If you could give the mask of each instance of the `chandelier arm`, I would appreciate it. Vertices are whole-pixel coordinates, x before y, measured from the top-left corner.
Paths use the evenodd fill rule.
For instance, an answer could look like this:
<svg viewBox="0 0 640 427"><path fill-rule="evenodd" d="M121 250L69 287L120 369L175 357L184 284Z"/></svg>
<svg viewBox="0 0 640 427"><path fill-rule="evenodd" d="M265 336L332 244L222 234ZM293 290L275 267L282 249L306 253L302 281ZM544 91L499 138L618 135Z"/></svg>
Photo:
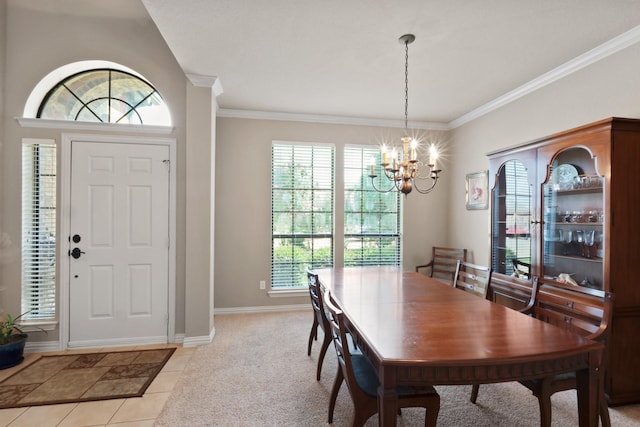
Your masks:
<svg viewBox="0 0 640 427"><path fill-rule="evenodd" d="M397 189L397 184L393 180L392 183L393 184L388 190L380 189L375 185L375 181L376 175L368 175L371 179L372 186L376 192L387 193L393 191L399 191L398 187Z"/></svg>
<svg viewBox="0 0 640 427"><path fill-rule="evenodd" d="M425 189L421 189L419 188L417 180L413 180L413 187L418 193L423 194L427 194L434 190L436 186L437 182L439 178L437 174L436 174L429 177L432 181L432 183L430 187ZM424 180L428 178L426 178L421 179Z"/></svg>
<svg viewBox="0 0 640 427"><path fill-rule="evenodd" d="M396 181L400 179L397 175L398 170L390 169L383 169L385 176L389 181Z"/></svg>

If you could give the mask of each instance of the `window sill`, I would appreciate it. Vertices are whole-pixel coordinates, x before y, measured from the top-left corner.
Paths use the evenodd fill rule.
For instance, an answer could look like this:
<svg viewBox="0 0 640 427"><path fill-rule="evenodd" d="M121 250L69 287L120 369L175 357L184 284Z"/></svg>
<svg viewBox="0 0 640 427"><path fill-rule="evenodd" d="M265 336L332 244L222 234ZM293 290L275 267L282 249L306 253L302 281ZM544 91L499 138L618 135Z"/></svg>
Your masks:
<svg viewBox="0 0 640 427"><path fill-rule="evenodd" d="M45 320L39 321L35 320L31 321L18 322L18 326L26 333L33 332L39 332L43 330L49 332L47 331L52 331L56 330L58 325L58 321L52 320Z"/></svg>
<svg viewBox="0 0 640 427"><path fill-rule="evenodd" d="M124 132L128 132L140 134L169 134L174 131L174 126L144 125L116 124L112 123L99 123L61 120L47 119L40 119L21 117L16 118L21 127L26 128L66 129L76 131L80 130L101 131Z"/></svg>
<svg viewBox="0 0 640 427"><path fill-rule="evenodd" d="M271 289L268 293L269 296L274 298L291 297L299 297L308 295L308 288L304 287L297 287L299 288L275 289Z"/></svg>

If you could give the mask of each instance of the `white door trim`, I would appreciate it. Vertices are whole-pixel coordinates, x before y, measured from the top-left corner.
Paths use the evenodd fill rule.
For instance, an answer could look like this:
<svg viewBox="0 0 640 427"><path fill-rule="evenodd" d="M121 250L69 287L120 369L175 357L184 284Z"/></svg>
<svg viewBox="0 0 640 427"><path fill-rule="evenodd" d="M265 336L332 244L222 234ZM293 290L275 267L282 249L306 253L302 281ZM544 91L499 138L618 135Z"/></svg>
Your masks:
<svg viewBox="0 0 640 427"><path fill-rule="evenodd" d="M70 235L71 172L71 142L76 141L107 143L111 142L118 143L168 145L170 157L169 172L169 254L168 277L168 342L175 342L176 263L176 142L175 138L139 137L116 135L77 134L63 133L61 137L60 197L59 210L60 220L59 247L59 281L60 285L59 300L59 347L63 350L68 349L69 337L69 290L70 284L68 251L70 247L68 239Z"/></svg>

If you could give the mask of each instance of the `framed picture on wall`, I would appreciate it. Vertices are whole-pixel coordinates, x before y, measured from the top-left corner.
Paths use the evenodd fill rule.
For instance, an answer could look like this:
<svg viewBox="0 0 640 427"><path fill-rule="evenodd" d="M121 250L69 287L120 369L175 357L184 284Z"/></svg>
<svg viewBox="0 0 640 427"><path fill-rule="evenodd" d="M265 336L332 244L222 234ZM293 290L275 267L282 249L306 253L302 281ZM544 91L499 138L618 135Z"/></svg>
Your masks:
<svg viewBox="0 0 640 427"><path fill-rule="evenodd" d="M488 170L479 172L466 174L466 210L479 210L488 208Z"/></svg>

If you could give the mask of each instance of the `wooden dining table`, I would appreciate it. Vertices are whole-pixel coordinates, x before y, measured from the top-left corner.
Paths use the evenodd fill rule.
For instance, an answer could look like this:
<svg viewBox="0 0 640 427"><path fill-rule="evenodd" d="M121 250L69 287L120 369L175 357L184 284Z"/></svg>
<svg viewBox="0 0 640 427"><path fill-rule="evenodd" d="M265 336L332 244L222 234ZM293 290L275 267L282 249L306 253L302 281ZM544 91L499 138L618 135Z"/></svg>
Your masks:
<svg viewBox="0 0 640 427"><path fill-rule="evenodd" d="M378 392L379 426L396 426L397 404L396 386L404 385L461 385L504 382L551 377L563 373L575 371L577 375L579 426L597 426L599 367L603 351L602 344L458 289L426 276L394 267L346 267L315 270L322 285L329 289L338 307L344 312L348 327L358 346L370 359L377 371L380 382Z"/></svg>

